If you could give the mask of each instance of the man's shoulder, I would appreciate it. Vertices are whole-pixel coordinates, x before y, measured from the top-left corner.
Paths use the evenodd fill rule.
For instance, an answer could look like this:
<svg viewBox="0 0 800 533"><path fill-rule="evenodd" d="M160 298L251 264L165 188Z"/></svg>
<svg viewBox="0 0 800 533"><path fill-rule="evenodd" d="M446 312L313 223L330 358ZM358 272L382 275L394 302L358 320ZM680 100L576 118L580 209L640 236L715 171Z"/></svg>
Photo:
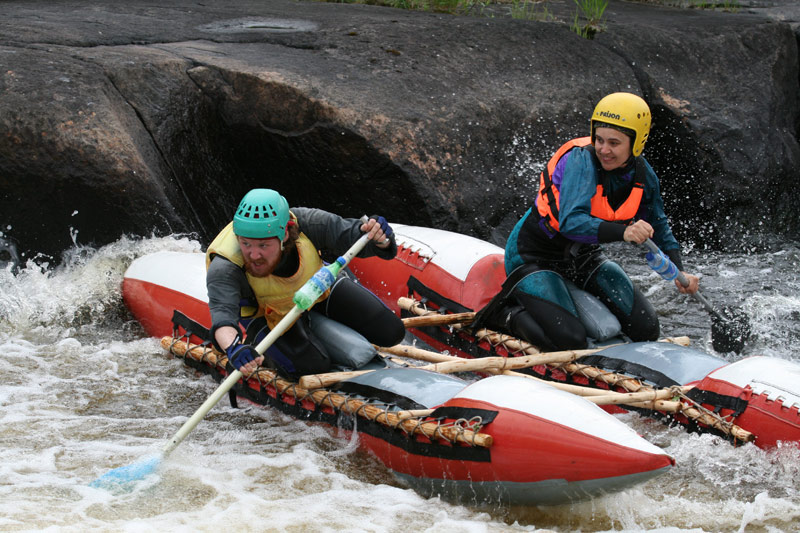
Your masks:
<svg viewBox="0 0 800 533"><path fill-rule="evenodd" d="M243 269L228 259L221 255L216 254L211 257L207 272L207 277L211 277L223 275L229 275L233 273L238 273L243 275L244 273Z"/></svg>
<svg viewBox="0 0 800 533"><path fill-rule="evenodd" d="M295 207L290 210L297 218L298 223L302 229L304 225L306 226L318 224L328 224L330 221L340 219L339 216L324 210L316 208L302 207Z"/></svg>

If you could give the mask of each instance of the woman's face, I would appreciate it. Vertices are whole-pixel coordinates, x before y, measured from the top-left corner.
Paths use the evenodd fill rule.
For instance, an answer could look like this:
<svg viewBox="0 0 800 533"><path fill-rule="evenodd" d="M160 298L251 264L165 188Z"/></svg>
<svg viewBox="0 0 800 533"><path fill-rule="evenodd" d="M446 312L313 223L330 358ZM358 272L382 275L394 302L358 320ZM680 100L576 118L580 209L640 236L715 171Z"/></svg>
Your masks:
<svg viewBox="0 0 800 533"><path fill-rule="evenodd" d="M595 152L604 170L608 171L613 170L622 166L626 163L632 154L631 145L631 140L629 136L613 128L601 127L595 128L595 140L594 142Z"/></svg>

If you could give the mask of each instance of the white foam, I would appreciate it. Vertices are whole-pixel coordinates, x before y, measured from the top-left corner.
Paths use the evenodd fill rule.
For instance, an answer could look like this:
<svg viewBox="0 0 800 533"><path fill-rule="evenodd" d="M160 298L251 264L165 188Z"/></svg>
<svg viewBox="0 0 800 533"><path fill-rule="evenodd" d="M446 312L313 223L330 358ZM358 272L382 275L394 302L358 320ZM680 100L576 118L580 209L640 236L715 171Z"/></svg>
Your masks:
<svg viewBox="0 0 800 533"><path fill-rule="evenodd" d="M148 532L152 531L193 532L295 530L395 532L403 531L462 532L641 530L736 531L745 523L764 530L792 530L799 519L800 497L796 489L800 456L793 447L767 453L750 445L735 448L715 437L693 435L632 414L620 419L678 460L668 473L625 493L571 506L488 512L427 499L397 485L386 468L370 456L354 450L353 440L336 438L320 427L295 420L272 409L230 409L224 399L167 460L158 476L144 481L130 493L114 494L88 487L89 482L113 468L127 465L157 451L217 386L210 377L198 377L179 360L167 358L155 339L143 339L122 306L119 287L124 271L136 257L160 250L199 251L198 243L183 238L122 240L97 250L76 247L65 264L49 270L29 265L16 277L0 269L0 530L71 532L95 531ZM673 294L675 288L666 283L659 308L680 316L698 306ZM795 324L789 315L777 314L770 340L783 340ZM793 261L794 254L771 258L774 275L786 277L795 266L774 264L776 260ZM770 342L770 348L794 358L793 343ZM731 291L738 291L752 277L740 275ZM720 292L707 290L708 296L719 300ZM756 306L756 318L767 311ZM764 257L745 258L759 264ZM708 321L702 309L695 312Z"/></svg>

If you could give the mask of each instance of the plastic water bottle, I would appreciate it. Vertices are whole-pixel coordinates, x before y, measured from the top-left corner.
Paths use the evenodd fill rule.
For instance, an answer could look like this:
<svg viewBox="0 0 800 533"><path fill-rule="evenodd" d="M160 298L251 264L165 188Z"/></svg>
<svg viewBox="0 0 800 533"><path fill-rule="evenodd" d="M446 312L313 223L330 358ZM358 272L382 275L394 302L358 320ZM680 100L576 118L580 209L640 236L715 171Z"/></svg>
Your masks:
<svg viewBox="0 0 800 533"><path fill-rule="evenodd" d="M651 251L646 254L646 260L649 266L665 280L673 280L678 276L679 272L675 265L663 251L659 250L657 254Z"/></svg>
<svg viewBox="0 0 800 533"><path fill-rule="evenodd" d="M313 306L316 301L322 296L322 294L332 286L339 272L346 262L343 257L339 257L336 261L319 269L294 295L293 301L298 308L306 310Z"/></svg>

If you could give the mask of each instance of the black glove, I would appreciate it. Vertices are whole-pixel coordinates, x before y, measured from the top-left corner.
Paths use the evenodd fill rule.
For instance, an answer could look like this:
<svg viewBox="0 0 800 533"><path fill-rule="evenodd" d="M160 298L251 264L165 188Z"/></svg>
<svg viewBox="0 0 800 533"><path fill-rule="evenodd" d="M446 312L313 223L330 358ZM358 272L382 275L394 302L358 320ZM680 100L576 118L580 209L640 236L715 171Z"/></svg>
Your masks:
<svg viewBox="0 0 800 533"><path fill-rule="evenodd" d="M235 342L225 350L229 361L237 370L239 370L248 363L254 360L260 356L253 346L248 344L239 344Z"/></svg>
<svg viewBox="0 0 800 533"><path fill-rule="evenodd" d="M383 216L373 215L369 218L376 220L380 226L385 236L389 238L393 235L393 231L391 227Z"/></svg>

